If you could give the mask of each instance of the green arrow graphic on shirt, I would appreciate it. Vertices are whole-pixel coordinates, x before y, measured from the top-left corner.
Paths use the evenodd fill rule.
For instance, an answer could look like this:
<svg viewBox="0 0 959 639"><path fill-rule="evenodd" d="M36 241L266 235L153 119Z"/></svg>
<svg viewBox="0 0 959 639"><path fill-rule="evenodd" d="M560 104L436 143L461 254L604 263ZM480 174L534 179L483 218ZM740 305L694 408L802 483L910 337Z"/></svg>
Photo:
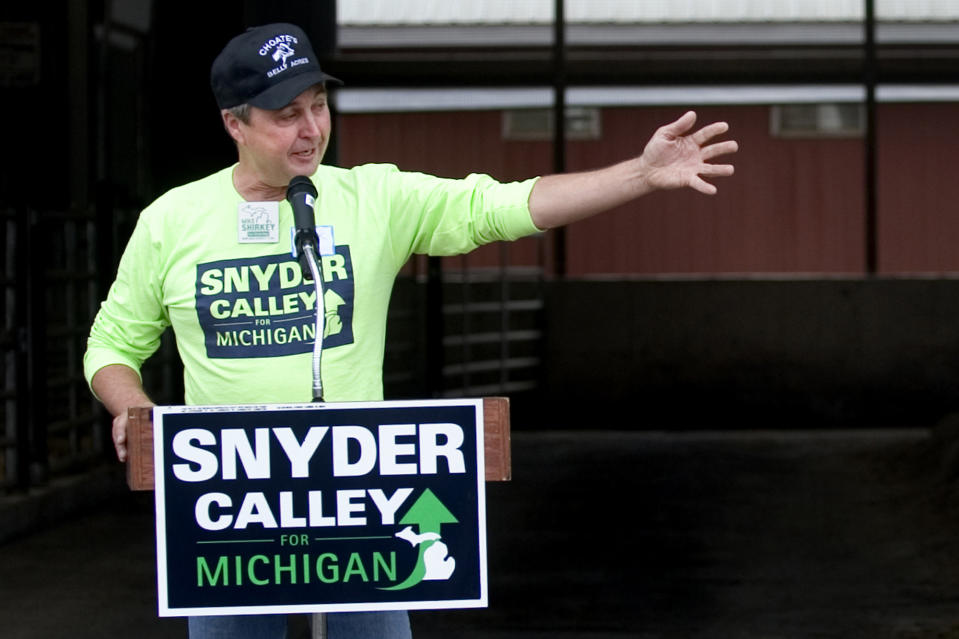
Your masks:
<svg viewBox="0 0 959 639"><path fill-rule="evenodd" d="M407 589L421 582L426 574L426 564L424 556L427 550L440 539L440 531L443 523L459 523L455 517L435 495L431 490L427 488L401 519L400 524L408 527L395 535L407 540L412 544L418 547L418 557L411 574L402 582L393 586L382 588L384 590L396 590ZM412 531L413 526L418 527L418 534Z"/></svg>
<svg viewBox="0 0 959 639"><path fill-rule="evenodd" d="M339 307L345 304L345 300L339 295L330 289L327 289L323 296L325 313L324 334L324 338L340 333L343 328L342 322L339 316Z"/></svg>

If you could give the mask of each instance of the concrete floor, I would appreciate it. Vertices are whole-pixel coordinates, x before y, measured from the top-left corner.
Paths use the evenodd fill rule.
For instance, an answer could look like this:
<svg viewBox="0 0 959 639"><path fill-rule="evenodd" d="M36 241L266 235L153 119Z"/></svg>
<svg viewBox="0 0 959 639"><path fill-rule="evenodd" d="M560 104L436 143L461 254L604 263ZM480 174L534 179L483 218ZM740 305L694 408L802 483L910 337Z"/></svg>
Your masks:
<svg viewBox="0 0 959 639"><path fill-rule="evenodd" d="M959 463L953 458L959 439L948 431L910 430L697 432L517 432L513 439L514 481L488 485L490 607L485 610L416 612L411 615L415 639L449 637L734 638L959 638ZM0 545L0 635L3 639L125 637L144 639L186 636L184 620L156 618L152 494L123 494L81 516ZM305 635L305 619L293 620L291 636Z"/></svg>

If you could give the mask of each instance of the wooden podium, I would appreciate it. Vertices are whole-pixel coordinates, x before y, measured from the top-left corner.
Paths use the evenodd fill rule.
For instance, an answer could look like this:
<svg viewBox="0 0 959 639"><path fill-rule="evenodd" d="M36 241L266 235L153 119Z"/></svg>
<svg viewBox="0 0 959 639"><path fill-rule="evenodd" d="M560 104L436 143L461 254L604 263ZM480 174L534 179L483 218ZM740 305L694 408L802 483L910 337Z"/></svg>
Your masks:
<svg viewBox="0 0 959 639"><path fill-rule="evenodd" d="M487 481L510 481L511 475L509 399L505 397L488 397L483 399L484 438L485 458L485 477ZM130 408L127 436L127 481L130 488L135 491L148 491L154 489L154 473L152 409L148 407Z"/></svg>

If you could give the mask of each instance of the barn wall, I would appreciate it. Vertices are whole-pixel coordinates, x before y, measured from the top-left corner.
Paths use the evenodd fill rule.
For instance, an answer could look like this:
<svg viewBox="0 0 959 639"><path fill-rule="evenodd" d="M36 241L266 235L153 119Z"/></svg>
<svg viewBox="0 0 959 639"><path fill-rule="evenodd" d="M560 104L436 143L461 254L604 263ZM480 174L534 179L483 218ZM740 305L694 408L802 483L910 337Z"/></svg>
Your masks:
<svg viewBox="0 0 959 639"><path fill-rule="evenodd" d="M722 274L863 274L865 266L864 155L862 138L782 139L770 135L768 105L706 107L698 110L700 123L724 119L742 148L735 156L736 176L716 181L721 192L712 198L689 191L656 193L610 213L574 225L567 230L567 274L572 277L597 275ZM954 156L959 144L959 103L927 104L881 104L878 113L878 218L877 245L881 275L959 272L959 217L953 213ZM550 141L503 141L500 111L346 115L340 116L338 131L340 160L345 166L370 161L394 162L402 168L456 177L483 171L506 181L550 172L552 160ZM606 165L640 152L654 129L678 116L683 109L671 107L603 108L600 140L568 142L567 169L580 170ZM517 263L535 263L536 253L531 245L511 251ZM488 262L489 251L474 258L473 265Z"/></svg>

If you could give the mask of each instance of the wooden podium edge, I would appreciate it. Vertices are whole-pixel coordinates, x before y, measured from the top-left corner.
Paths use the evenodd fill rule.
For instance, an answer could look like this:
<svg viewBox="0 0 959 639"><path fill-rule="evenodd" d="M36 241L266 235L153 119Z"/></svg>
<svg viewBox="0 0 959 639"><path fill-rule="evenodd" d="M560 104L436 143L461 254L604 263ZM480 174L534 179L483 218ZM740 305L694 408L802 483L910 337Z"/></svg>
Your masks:
<svg viewBox="0 0 959 639"><path fill-rule="evenodd" d="M486 481L509 481L511 477L511 456L509 402L508 397L485 397L483 400L485 477ZM149 491L154 489L154 460L153 453L154 443L152 417L152 409L148 407L129 408L128 414L126 475L129 488L135 491Z"/></svg>

